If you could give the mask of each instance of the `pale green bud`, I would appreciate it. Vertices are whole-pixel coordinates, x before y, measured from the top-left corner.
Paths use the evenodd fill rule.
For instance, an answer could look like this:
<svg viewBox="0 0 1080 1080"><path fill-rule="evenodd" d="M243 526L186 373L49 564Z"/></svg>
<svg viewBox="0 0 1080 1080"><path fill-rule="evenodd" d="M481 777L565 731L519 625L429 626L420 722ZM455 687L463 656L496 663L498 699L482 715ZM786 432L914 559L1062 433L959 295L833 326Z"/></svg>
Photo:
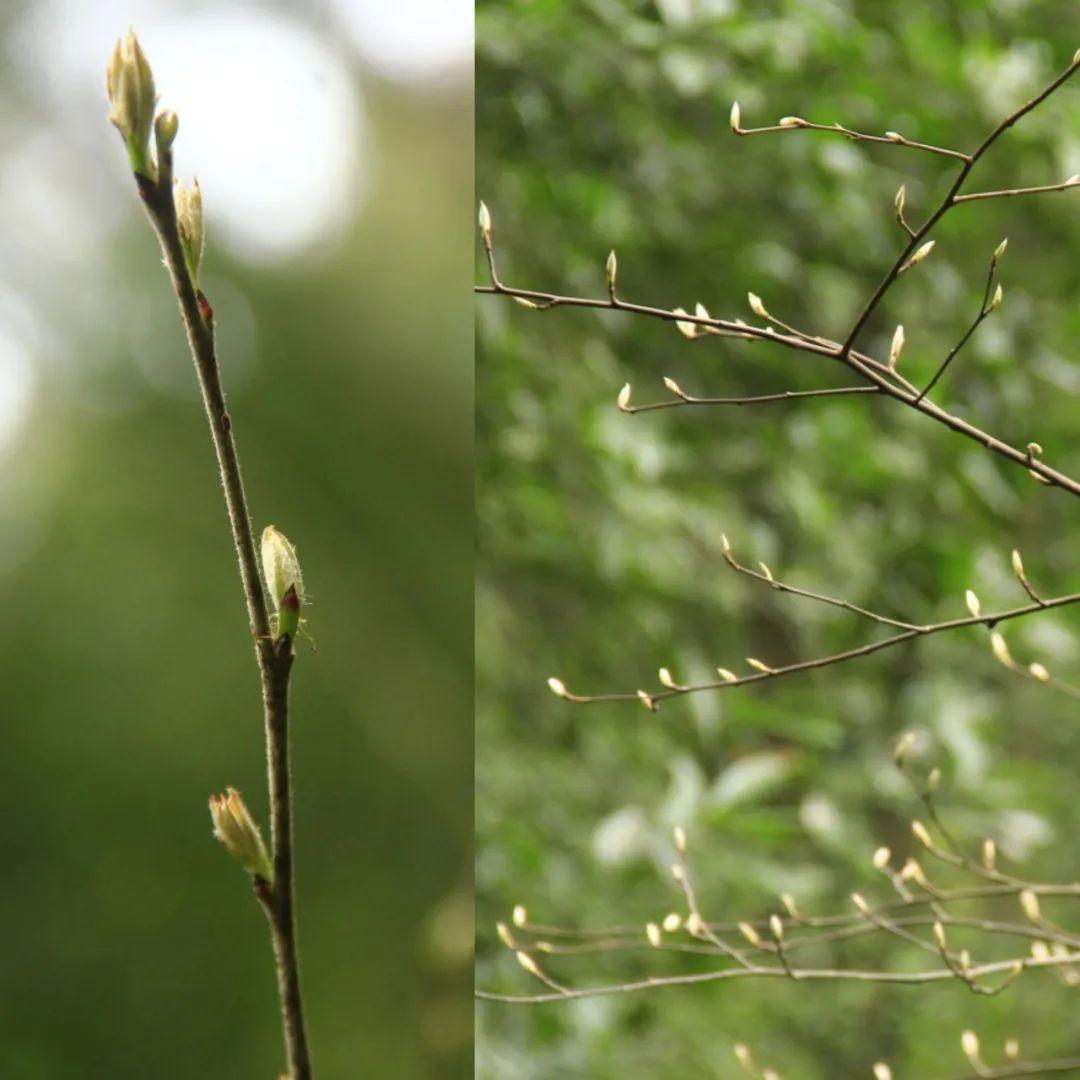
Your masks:
<svg viewBox="0 0 1080 1080"><path fill-rule="evenodd" d="M273 868L258 828L251 817L239 793L234 788L227 788L225 795L210 797L209 805L214 827L214 835L247 872L257 876L272 884L273 880Z"/></svg>
<svg viewBox="0 0 1080 1080"><path fill-rule="evenodd" d="M178 228L188 270L193 282L197 285L199 269L204 249L204 228L202 199L200 186L196 177L189 189L178 179L174 185L174 199Z"/></svg>
<svg viewBox="0 0 1080 1080"><path fill-rule="evenodd" d="M178 132L178 115L172 110L164 110L155 118L154 129L159 161L169 152Z"/></svg>
<svg viewBox="0 0 1080 1080"><path fill-rule="evenodd" d="M135 173L156 179L156 171L150 158L149 145L156 101L154 82L152 72L135 34L131 30L126 36L117 41L106 73L106 89L110 106L109 119L120 132L126 144L132 168Z"/></svg>
<svg viewBox="0 0 1080 1080"><path fill-rule="evenodd" d="M278 617L278 634L294 636L299 624L300 607L304 597L303 580L295 549L286 537L273 526L267 526L262 533L261 552L264 577L270 598Z"/></svg>

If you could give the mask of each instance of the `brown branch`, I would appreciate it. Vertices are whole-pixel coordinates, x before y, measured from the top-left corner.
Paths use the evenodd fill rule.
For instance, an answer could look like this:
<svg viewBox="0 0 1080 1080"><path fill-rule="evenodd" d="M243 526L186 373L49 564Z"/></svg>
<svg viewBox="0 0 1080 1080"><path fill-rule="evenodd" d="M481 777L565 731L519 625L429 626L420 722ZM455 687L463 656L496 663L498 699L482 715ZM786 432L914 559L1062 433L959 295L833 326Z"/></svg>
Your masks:
<svg viewBox="0 0 1080 1080"><path fill-rule="evenodd" d="M271 887L256 880L256 892L271 927L281 1002L283 1030L290 1080L310 1080L312 1074L300 992L293 901L291 810L288 739L288 687L293 655L288 635L272 641L270 623L260 580L256 550L243 486L232 421L227 408L216 354L212 314L209 304L193 282L184 257L173 197L171 156L165 152L158 162L158 181L136 175L138 187L161 248L176 293L209 424L237 556L262 684L275 881Z"/></svg>
<svg viewBox="0 0 1080 1080"><path fill-rule="evenodd" d="M972 193L964 195L957 195L953 201L955 204L984 199L1011 197L1065 191L1080 187L1080 176L1076 176L1058 184Z"/></svg>
<svg viewBox="0 0 1080 1080"><path fill-rule="evenodd" d="M576 703L587 704L643 700L640 694L645 693L652 708L665 699L687 694L726 689L770 680L850 661L915 639L954 629L976 626L991 628L996 624L1047 609L1066 606L1080 602L1080 592L1001 612L950 620L913 628L887 638L838 653L762 671L755 674L707 683L674 687L655 692L616 693L596 695L581 695L573 693L557 680L559 689L555 691L559 696Z"/></svg>
<svg viewBox="0 0 1080 1080"><path fill-rule="evenodd" d="M637 413L687 406L745 406L803 399L871 393L875 394L880 392L877 387L859 386L855 387L827 388L803 391L787 391L770 394L738 397L699 397L681 392L675 399L641 405L620 405L621 412L631 415Z"/></svg>
<svg viewBox="0 0 1080 1080"><path fill-rule="evenodd" d="M763 572L759 572L740 564L734 557L728 546L724 546L723 557L726 563L738 573L769 585L774 590L814 600L827 605L835 606L879 623L911 631L923 631L925 627L884 616L846 601L790 585L773 577L772 573L762 564Z"/></svg>
<svg viewBox="0 0 1080 1080"><path fill-rule="evenodd" d="M909 259L937 223L957 201L960 190L977 162L1002 134L1064 84L1080 65L1080 57L1074 57L1070 65L1043 90L1000 122L984 139L974 152L967 156L953 183L939 205L910 237L908 243L869 299L843 342L839 355L844 356L850 351L863 328L886 293L905 268Z"/></svg>
<svg viewBox="0 0 1080 1080"><path fill-rule="evenodd" d="M775 125L753 128L733 127L735 134L745 136L806 130L843 135L850 140L910 148L967 162L970 156L962 152L908 139L896 132L889 132L882 136L872 135L855 131L840 124L826 125L810 122L798 117L786 117L784 122Z"/></svg>
<svg viewBox="0 0 1080 1080"><path fill-rule="evenodd" d="M840 361L889 397L916 410L996 454L1024 467L1050 485L1059 487L1073 495L1080 495L1080 482L1052 468L1023 450L1010 445L925 399L920 400L917 390L897 387L891 380L901 378L880 361L851 349L843 357L839 353L840 346L832 347L801 336L775 333L772 329L751 326L746 323L687 314L618 299L571 296L507 286L493 277L493 285L474 285L474 292L483 295L497 295L527 299L545 309L563 306L624 311L629 314L697 325L705 330L716 329L729 332L734 336L770 341L782 346Z"/></svg>
<svg viewBox="0 0 1080 1080"><path fill-rule="evenodd" d="M994 300L992 292L997 262L997 251L991 258L982 302L977 315L967 330L950 350L933 376L916 398L915 403L921 402L941 378L957 355L981 324L994 311Z"/></svg>

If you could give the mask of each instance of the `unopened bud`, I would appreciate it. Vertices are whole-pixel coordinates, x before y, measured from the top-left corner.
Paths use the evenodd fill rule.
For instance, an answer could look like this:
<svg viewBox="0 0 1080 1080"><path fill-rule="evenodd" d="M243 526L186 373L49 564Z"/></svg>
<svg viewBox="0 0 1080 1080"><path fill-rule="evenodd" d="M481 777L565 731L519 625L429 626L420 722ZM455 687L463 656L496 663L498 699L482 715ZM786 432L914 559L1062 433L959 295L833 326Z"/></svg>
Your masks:
<svg viewBox="0 0 1080 1080"><path fill-rule="evenodd" d="M773 936L776 941L782 941L784 932L783 923L781 919L777 914L772 914L769 920L770 930Z"/></svg>
<svg viewBox="0 0 1080 1080"><path fill-rule="evenodd" d="M894 764L899 768L903 768L907 757L914 746L916 739L915 733L910 731L901 735L896 744L893 753Z"/></svg>
<svg viewBox="0 0 1080 1080"><path fill-rule="evenodd" d="M668 914L662 921L662 928L665 932L672 933L676 932L682 927L682 919L679 914L674 912Z"/></svg>
<svg viewBox="0 0 1080 1080"><path fill-rule="evenodd" d="M1018 1040L1014 1038L1010 1038L1006 1040L1004 1047L1004 1054L1006 1059L1014 1061L1019 1057L1020 1049Z"/></svg>
<svg viewBox="0 0 1080 1080"><path fill-rule="evenodd" d="M1013 662L1006 643L1000 632L995 631L990 634L991 649L996 659L1005 666L1012 668Z"/></svg>
<svg viewBox="0 0 1080 1080"><path fill-rule="evenodd" d="M771 673L773 669L757 658L749 657L746 660L747 664L756 670L763 673Z"/></svg>
<svg viewBox="0 0 1080 1080"><path fill-rule="evenodd" d="M929 832L921 821L916 820L911 823L911 829L914 836L929 850L934 850L934 844Z"/></svg>
<svg viewBox="0 0 1080 1080"><path fill-rule="evenodd" d="M669 669L663 667L658 670L658 677L661 684L667 688L672 689L677 689L678 687L673 678Z"/></svg>
<svg viewBox="0 0 1080 1080"><path fill-rule="evenodd" d="M164 110L156 116L154 124L155 138L159 159L163 158L169 152L178 132L178 115L172 110Z"/></svg>
<svg viewBox="0 0 1080 1080"><path fill-rule="evenodd" d="M771 583L774 582L774 577L769 567L763 562L758 561L762 573L766 580Z"/></svg>
<svg viewBox="0 0 1080 1080"><path fill-rule="evenodd" d="M611 250L606 260L605 269L606 276L609 289L614 290L616 284L617 272L617 257L615 251Z"/></svg>
<svg viewBox="0 0 1080 1080"><path fill-rule="evenodd" d="M698 329L697 324L686 319L675 319L677 329L688 339L694 339L698 334ZM686 316L689 314L683 309L680 307L673 309L672 313L677 316Z"/></svg>
<svg viewBox="0 0 1080 1080"><path fill-rule="evenodd" d="M1011 554L1011 563L1015 576L1022 582L1026 581L1025 571L1019 551L1014 549Z"/></svg>
<svg viewBox="0 0 1080 1080"><path fill-rule="evenodd" d="M899 273L902 273L912 268L922 261L930 254L934 247L936 242L932 240L919 247L909 259L901 268Z"/></svg>
<svg viewBox="0 0 1080 1080"><path fill-rule="evenodd" d="M695 912L691 912L685 921L685 926L687 931L691 936L698 937L702 935L704 931L703 923L699 914Z"/></svg>
<svg viewBox="0 0 1080 1080"><path fill-rule="evenodd" d="M794 116L786 116L779 119L778 126L783 127L805 127L808 123L805 119Z"/></svg>
<svg viewBox="0 0 1080 1080"><path fill-rule="evenodd" d="M941 779L941 771L939 767L935 766L931 770L927 777L926 790L928 794L935 794L940 787Z"/></svg>
<svg viewBox="0 0 1080 1080"><path fill-rule="evenodd" d="M508 948L516 951L517 945L512 933L506 923L500 921L496 924L496 928L498 936L504 945Z"/></svg>
<svg viewBox="0 0 1080 1080"><path fill-rule="evenodd" d="M527 908L523 905L519 904L514 906L512 913L512 921L515 927L522 928L526 926L528 919Z"/></svg>
<svg viewBox="0 0 1080 1080"><path fill-rule="evenodd" d="M222 844L231 856L238 861L245 871L273 884L273 868L259 831L238 792L232 788L227 788L225 795L209 797L209 806L214 828L214 835Z"/></svg>
<svg viewBox="0 0 1080 1080"><path fill-rule="evenodd" d="M478 217L478 226L485 241L490 239L492 228L492 221L490 211L482 200L479 204Z"/></svg>
<svg viewBox="0 0 1080 1080"><path fill-rule="evenodd" d="M895 331L891 342L888 365L890 369L894 369L900 356L905 344L905 333L902 325L898 325Z"/></svg>
<svg viewBox="0 0 1080 1080"><path fill-rule="evenodd" d="M902 216L904 210L906 198L906 185L902 184L898 190L894 199L894 206L898 218Z"/></svg>
<svg viewBox="0 0 1080 1080"><path fill-rule="evenodd" d="M741 112L739 104L736 100L731 107L729 117L729 123L733 131L737 133L740 131Z"/></svg>
<svg viewBox="0 0 1080 1080"><path fill-rule="evenodd" d="M748 302L751 309L758 316L764 318L768 318L768 313L760 297L752 292L748 292Z"/></svg>
<svg viewBox="0 0 1080 1080"><path fill-rule="evenodd" d="M540 970L534 959L528 953L518 950L515 955L518 963L525 971L537 978L543 978Z"/></svg>
<svg viewBox="0 0 1080 1080"><path fill-rule="evenodd" d="M627 411L631 396L631 385L627 382L621 389L618 395L617 400L618 408L622 411Z"/></svg>
<svg viewBox="0 0 1080 1080"><path fill-rule="evenodd" d="M540 305L524 297L514 295L510 298L520 306L528 310L538 310Z"/></svg>
<svg viewBox="0 0 1080 1080"><path fill-rule="evenodd" d="M947 951L947 942L945 930L943 924L939 921L935 921L932 928L935 939L940 950Z"/></svg>
<svg viewBox="0 0 1080 1080"><path fill-rule="evenodd" d="M1022 911L1029 920L1033 922L1040 922L1042 919L1040 903L1037 895L1031 888L1020 891L1019 900Z"/></svg>
<svg viewBox="0 0 1080 1080"><path fill-rule="evenodd" d="M110 106L109 119L118 130L124 140L132 169L137 174L156 180L156 173L148 150L156 103L156 96L152 71L135 34L130 32L116 43L106 73L106 89Z"/></svg>
<svg viewBox="0 0 1080 1080"><path fill-rule="evenodd" d="M986 838L983 842L981 852L982 863L985 869L992 871L996 870L996 846L995 841L991 838Z"/></svg>
<svg viewBox="0 0 1080 1080"><path fill-rule="evenodd" d="M1033 662L1028 665L1028 671L1032 676L1040 681L1046 682L1050 680L1050 674L1046 667L1040 663Z"/></svg>
<svg viewBox="0 0 1080 1080"><path fill-rule="evenodd" d="M646 936L651 946L658 949L662 943L662 937L660 928L655 922L650 922L646 924Z"/></svg>
<svg viewBox="0 0 1080 1080"><path fill-rule="evenodd" d="M851 900L860 913L864 915L868 915L870 911L869 905L865 899L861 894L856 892L851 894Z"/></svg>
<svg viewBox="0 0 1080 1080"><path fill-rule="evenodd" d="M676 381L668 377L664 377L663 381L666 388L678 397L685 399L687 396Z"/></svg>
<svg viewBox="0 0 1080 1080"><path fill-rule="evenodd" d="M738 1043L733 1046L734 1054L740 1066L748 1071L754 1071L754 1065L752 1056L747 1046L742 1043Z"/></svg>
<svg viewBox="0 0 1080 1080"><path fill-rule="evenodd" d="M640 688L637 692L637 697L647 709L654 712L657 711L657 707L653 698L648 692Z"/></svg>
<svg viewBox="0 0 1080 1080"><path fill-rule="evenodd" d="M993 256L995 261L1001 258L1007 250L1008 244L1008 239L1004 238L995 249Z"/></svg>
<svg viewBox="0 0 1080 1080"><path fill-rule="evenodd" d="M893 1075L890 1066L884 1062L876 1062L873 1067L873 1072L874 1080L892 1080Z"/></svg>
<svg viewBox="0 0 1080 1080"><path fill-rule="evenodd" d="M966 1030L962 1033L961 1040L961 1047L964 1054L974 1066L979 1057L980 1047L979 1039L976 1034L970 1030Z"/></svg>
<svg viewBox="0 0 1080 1080"><path fill-rule="evenodd" d="M718 666L717 671L720 677L726 682L737 682L737 676L732 672L727 669Z"/></svg>
<svg viewBox="0 0 1080 1080"><path fill-rule="evenodd" d="M977 618L981 615L981 607L980 602L977 596L972 590L968 589L965 593L965 599L966 605L972 617Z"/></svg>
<svg viewBox="0 0 1080 1080"><path fill-rule="evenodd" d="M792 919L799 920L801 918L795 898L790 894L785 893L780 895L780 901Z"/></svg>
<svg viewBox="0 0 1080 1080"><path fill-rule="evenodd" d="M893 131L885 131L885 138L886 138L893 142L901 143L904 141L904 137L900 133Z"/></svg>
<svg viewBox="0 0 1080 1080"><path fill-rule="evenodd" d="M753 946L760 946L761 942L761 938L756 928L749 923L745 922L740 922L737 927L746 940Z"/></svg>
<svg viewBox="0 0 1080 1080"><path fill-rule="evenodd" d="M282 533L273 526L267 526L263 531L261 543L261 554L264 577L270 598L277 614L277 633L294 635L299 621L301 603L304 599L303 580L294 547Z"/></svg>
<svg viewBox="0 0 1080 1080"><path fill-rule="evenodd" d="M881 871L888 867L891 857L891 851L888 847L882 846L875 850L873 857L873 865L875 869Z"/></svg>
<svg viewBox="0 0 1080 1080"><path fill-rule="evenodd" d="M996 287L988 308L990 312L994 311L1003 303L1003 286L999 283Z"/></svg>
<svg viewBox="0 0 1080 1080"><path fill-rule="evenodd" d="M671 865L670 869L673 880L677 883L682 884L685 879L685 871L683 865L679 863L676 863Z"/></svg>
<svg viewBox="0 0 1080 1080"><path fill-rule="evenodd" d="M681 825L676 825L673 831L673 839L675 848L679 854L684 854L687 847L687 839L685 830Z"/></svg>
<svg viewBox="0 0 1080 1080"><path fill-rule="evenodd" d="M174 202L178 229L188 271L193 282L197 284L199 269L203 254L204 244L203 206L200 186L196 177L189 188L178 179L174 184Z"/></svg>
<svg viewBox="0 0 1080 1080"><path fill-rule="evenodd" d="M550 677L547 681L547 685L554 694L559 697L564 698L568 697L568 692L564 683L558 677Z"/></svg>

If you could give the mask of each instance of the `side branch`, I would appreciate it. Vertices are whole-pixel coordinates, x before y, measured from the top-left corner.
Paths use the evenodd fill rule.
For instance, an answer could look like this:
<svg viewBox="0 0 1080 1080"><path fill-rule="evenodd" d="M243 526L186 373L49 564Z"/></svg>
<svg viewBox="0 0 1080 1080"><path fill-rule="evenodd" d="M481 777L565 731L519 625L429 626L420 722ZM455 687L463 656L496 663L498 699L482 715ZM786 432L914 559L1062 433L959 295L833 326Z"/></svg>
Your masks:
<svg viewBox="0 0 1080 1080"><path fill-rule="evenodd" d="M999 623L1053 608L1068 606L1080 602L1080 592L996 613L975 615L912 628L886 638L835 654L778 667L770 667L758 660L751 660L756 673L739 677L723 668L719 681L684 686L671 680L663 690L593 695L580 695L572 692L558 679L549 679L548 685L556 695L578 704L638 701L654 712L662 700L688 694L722 690L771 680L854 660L915 639L961 628L981 626L991 630ZM836 603L813 593L814 598ZM860 610L860 614L873 615Z"/></svg>

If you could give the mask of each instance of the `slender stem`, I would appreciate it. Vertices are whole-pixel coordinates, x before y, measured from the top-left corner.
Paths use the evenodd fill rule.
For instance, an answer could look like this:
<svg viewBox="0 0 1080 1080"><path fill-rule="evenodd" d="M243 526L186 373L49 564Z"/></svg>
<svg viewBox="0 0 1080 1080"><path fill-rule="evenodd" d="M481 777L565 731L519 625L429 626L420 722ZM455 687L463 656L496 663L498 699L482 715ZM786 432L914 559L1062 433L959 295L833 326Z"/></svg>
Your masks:
<svg viewBox="0 0 1080 1080"><path fill-rule="evenodd" d="M855 131L840 124L826 125L812 122L799 118L792 118L797 122L752 128L736 128L735 134L742 136L809 130L843 135L850 140L906 147L964 161L969 160L969 155L959 151L911 140L895 132L882 136L868 134Z"/></svg>
<svg viewBox="0 0 1080 1080"><path fill-rule="evenodd" d="M288 747L288 690L292 659L291 641L286 635L273 642L265 598L261 587L255 544L242 479L232 422L228 413L216 354L211 308L191 278L185 259L173 201L171 160L166 154L160 162L158 182L136 175L137 186L160 244L177 297L209 424L242 581L246 605L262 683L270 800L270 815L275 881L272 887L256 878L256 892L270 923L276 961L284 1037L290 1080L311 1080L311 1068L300 991L292 887L291 790Z"/></svg>

